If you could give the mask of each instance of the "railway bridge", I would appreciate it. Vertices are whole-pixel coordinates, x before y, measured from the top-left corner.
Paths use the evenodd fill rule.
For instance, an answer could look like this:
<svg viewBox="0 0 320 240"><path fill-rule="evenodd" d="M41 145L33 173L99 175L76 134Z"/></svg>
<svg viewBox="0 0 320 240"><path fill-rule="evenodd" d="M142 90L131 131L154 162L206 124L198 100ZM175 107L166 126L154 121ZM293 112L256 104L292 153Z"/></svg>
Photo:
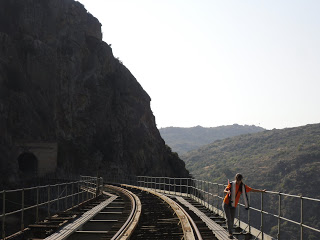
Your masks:
<svg viewBox="0 0 320 240"><path fill-rule="evenodd" d="M191 178L179 178L138 176L125 179L103 179L99 177L81 176L78 181L69 181L62 183L11 190L4 190L0 192L1 202L1 239L31 239L38 240L43 239L50 240L67 239L71 240L126 239L162 239L167 240L172 239L199 240L203 239L218 240L230 239L226 228L225 217L221 207L225 185ZM319 219L320 211L320 200L306 197L277 192L268 191L249 196L250 206L249 210L244 210L243 203L238 207L234 224L234 239L320 239L320 233L319 224L313 219ZM290 212L298 213L293 216Z"/></svg>

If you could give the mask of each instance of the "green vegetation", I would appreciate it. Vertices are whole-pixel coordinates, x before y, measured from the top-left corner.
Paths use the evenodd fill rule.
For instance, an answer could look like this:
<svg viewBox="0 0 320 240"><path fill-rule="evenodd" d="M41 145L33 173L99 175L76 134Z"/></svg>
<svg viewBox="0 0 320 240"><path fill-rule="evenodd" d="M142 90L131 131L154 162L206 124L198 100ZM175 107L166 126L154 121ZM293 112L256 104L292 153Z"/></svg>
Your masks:
<svg viewBox="0 0 320 240"><path fill-rule="evenodd" d="M217 141L181 156L186 163L186 167L195 178L207 180L220 183L227 183L227 179L233 179L236 172L241 172L244 176L244 181L251 187L276 191L297 195L320 199L320 180L319 176L320 168L320 124L314 124L295 128L290 128L279 130L273 130L238 136ZM305 222L316 228L320 229L320 203L311 208L311 203L306 201L304 209ZM300 221L300 202L298 198L297 201L287 202L283 208L282 213L287 217ZM297 227L286 224L283 224L282 229L288 238L293 239L297 239L291 235ZM318 239L311 232L306 239ZM273 226L268 227L275 231Z"/></svg>
<svg viewBox="0 0 320 240"><path fill-rule="evenodd" d="M320 124L316 124L295 128L291 128L280 130L274 130L251 134L243 135L216 141L197 150L185 154L181 156L190 172L196 177L216 182L224 182L228 179L233 179L235 172L242 172L248 182L254 182L255 187L266 188L270 190L296 194L301 194L313 197L315 193L313 188L306 188L305 185L311 182L320 188L320 179L318 175L320 168ZM317 191L316 196L320 199L320 191ZM294 188L290 187L293 182L295 184Z"/></svg>
<svg viewBox="0 0 320 240"><path fill-rule="evenodd" d="M172 150L176 152L180 155L185 153L189 151L197 149L202 146L213 142L217 140L223 139L244 134L260 132L266 130L262 128L254 126L233 124L234 125L216 127L210 128L206 128L199 126L188 128L171 127L163 128L159 129L161 136L165 140L166 144L170 146Z"/></svg>

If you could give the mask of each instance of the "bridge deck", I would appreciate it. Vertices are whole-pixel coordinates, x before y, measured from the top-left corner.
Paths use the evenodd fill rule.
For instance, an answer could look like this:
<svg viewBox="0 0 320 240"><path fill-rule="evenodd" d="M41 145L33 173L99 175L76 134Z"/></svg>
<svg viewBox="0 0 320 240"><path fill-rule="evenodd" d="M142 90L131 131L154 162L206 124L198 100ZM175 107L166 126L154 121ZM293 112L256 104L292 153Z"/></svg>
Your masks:
<svg viewBox="0 0 320 240"><path fill-rule="evenodd" d="M187 207L192 211L199 217L200 217L203 222L205 222L208 227L214 234L219 240L225 240L230 239L229 237L229 233L221 226L215 222L202 212L187 201L183 198L178 196L176 196L176 198L179 202Z"/></svg>
<svg viewBox="0 0 320 240"><path fill-rule="evenodd" d="M107 194L111 197L109 198L90 210L86 212L79 218L73 222L71 222L55 233L44 239L49 240L55 240L64 239L68 236L69 236L77 230L84 224L91 219L107 206L119 196L114 195L110 196L110 194Z"/></svg>

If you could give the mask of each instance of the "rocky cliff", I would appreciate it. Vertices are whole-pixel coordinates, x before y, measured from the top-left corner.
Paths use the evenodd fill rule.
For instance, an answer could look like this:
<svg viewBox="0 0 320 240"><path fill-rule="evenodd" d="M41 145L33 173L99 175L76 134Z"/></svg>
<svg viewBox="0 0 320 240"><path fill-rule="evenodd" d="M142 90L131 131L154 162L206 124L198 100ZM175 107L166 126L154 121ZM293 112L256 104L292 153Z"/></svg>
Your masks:
<svg viewBox="0 0 320 240"><path fill-rule="evenodd" d="M102 40L101 25L97 19L87 12L83 5L73 0L0 0L0 148L1 172L4 181L17 181L20 172L18 158L21 157L23 143L38 142L52 142L57 144L57 164L59 172L77 174L96 174L98 170L102 175L113 174L184 176L189 176L183 162L164 143L155 124L155 119L150 108L150 98L127 68L113 56L111 47Z"/></svg>

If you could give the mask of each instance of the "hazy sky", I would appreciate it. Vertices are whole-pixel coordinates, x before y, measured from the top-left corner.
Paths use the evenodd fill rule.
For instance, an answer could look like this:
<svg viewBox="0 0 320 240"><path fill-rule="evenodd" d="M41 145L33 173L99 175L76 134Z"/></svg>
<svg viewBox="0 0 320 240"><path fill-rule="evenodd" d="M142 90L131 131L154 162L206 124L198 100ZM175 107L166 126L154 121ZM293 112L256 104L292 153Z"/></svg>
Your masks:
<svg viewBox="0 0 320 240"><path fill-rule="evenodd" d="M260 126L268 129L300 126L320 122L320 0L240 0L121 0L80 0L89 12L99 19L102 25L103 40L112 46L113 52L133 74L152 99L151 106L158 128L171 126L182 127L192 127L197 125L212 127L237 123Z"/></svg>

